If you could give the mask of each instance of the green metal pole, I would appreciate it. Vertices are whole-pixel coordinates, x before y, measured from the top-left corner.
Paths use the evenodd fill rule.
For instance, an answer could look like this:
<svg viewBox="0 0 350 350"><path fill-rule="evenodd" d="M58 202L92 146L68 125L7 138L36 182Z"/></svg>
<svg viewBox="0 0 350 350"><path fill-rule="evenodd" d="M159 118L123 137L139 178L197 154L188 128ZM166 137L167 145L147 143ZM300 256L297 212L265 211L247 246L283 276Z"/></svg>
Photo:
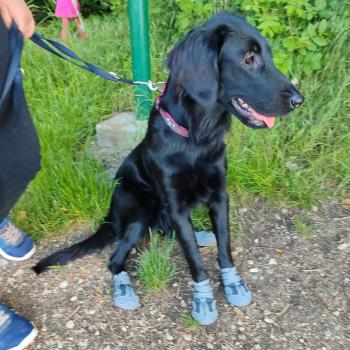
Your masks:
<svg viewBox="0 0 350 350"><path fill-rule="evenodd" d="M133 76L133 80L138 81L143 81L147 82L150 78L151 74L150 63L149 36L148 19L148 0L128 0L128 7L130 27L132 56ZM152 104L152 96L151 92L147 86L139 85L135 85L135 97L137 105L137 117L143 119L148 117Z"/></svg>

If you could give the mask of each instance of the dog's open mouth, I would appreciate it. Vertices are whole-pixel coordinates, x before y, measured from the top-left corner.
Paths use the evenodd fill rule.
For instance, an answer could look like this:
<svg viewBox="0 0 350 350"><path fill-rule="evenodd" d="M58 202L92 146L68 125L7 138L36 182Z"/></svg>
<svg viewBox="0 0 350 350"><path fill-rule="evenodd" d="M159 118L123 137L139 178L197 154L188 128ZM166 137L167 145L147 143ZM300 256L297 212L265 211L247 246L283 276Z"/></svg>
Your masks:
<svg viewBox="0 0 350 350"><path fill-rule="evenodd" d="M266 116L258 113L250 106L244 101L241 98L235 97L231 101L232 105L238 114L238 116L242 121L250 126L258 128L266 127L271 128L275 125L275 116Z"/></svg>

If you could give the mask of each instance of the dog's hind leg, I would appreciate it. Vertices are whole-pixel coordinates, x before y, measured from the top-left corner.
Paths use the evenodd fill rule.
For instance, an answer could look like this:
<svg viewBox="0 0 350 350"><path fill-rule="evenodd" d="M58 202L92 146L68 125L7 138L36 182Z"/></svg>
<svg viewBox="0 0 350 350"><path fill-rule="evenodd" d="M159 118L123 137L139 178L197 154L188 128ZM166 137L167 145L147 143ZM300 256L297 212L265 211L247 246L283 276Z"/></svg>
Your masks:
<svg viewBox="0 0 350 350"><path fill-rule="evenodd" d="M203 262L196 243L193 229L189 215L172 215L173 226L176 232L176 236L183 250L191 272L192 277L194 281L194 292L192 298L192 317L198 322L203 325L209 325L215 322L218 316L216 305L209 279Z"/></svg>
<svg viewBox="0 0 350 350"><path fill-rule="evenodd" d="M115 305L123 309L132 310L140 306L139 299L132 286L129 275L125 270L125 264L130 252L137 244L139 240L143 237L147 230L147 221L144 216L140 216L128 224L123 234L123 238L118 243L118 245L110 260L109 268L114 276L114 295Z"/></svg>
<svg viewBox="0 0 350 350"><path fill-rule="evenodd" d="M228 214L228 197L226 193L221 193L215 197L217 200L212 200L208 205L209 209L209 213L217 240L218 244L218 262L221 270L221 274L224 287L224 292L227 299L231 305L240 306L244 306L250 304L252 300L252 295L246 284L241 278L234 265L231 253Z"/></svg>

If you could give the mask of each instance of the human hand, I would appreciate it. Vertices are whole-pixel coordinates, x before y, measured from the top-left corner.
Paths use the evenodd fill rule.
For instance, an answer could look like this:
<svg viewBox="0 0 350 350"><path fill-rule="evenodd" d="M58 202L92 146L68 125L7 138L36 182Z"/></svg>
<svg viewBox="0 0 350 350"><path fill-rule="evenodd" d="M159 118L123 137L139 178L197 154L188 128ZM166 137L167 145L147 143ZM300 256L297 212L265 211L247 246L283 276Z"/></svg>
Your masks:
<svg viewBox="0 0 350 350"><path fill-rule="evenodd" d="M30 38L33 34L35 30L35 22L32 14L30 10L27 6L24 0L0 0L0 14L6 27L10 27L13 20L17 25L17 26L23 35L26 39Z"/></svg>

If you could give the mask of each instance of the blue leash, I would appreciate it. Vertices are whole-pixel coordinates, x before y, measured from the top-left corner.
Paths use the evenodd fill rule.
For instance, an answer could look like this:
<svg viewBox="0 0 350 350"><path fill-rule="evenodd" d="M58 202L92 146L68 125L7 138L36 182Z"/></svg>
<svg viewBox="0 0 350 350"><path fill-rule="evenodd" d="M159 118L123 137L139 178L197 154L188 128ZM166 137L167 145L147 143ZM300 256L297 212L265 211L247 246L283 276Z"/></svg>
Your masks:
<svg viewBox="0 0 350 350"><path fill-rule="evenodd" d="M118 76L112 72L108 73L101 68L81 59L80 57L71 50L56 41L44 38L40 34L36 33L32 36L31 40L42 48L59 57L83 69L91 72L105 79L115 82L120 82L135 85L144 85L153 91L158 90L158 85L163 84L164 83L158 83L156 84L150 81L146 82L129 80ZM17 109L23 101L22 84L22 72L20 68L21 55L23 46L23 37L14 23L13 23L9 31L9 41L10 45L9 49L10 53L10 62L6 76L2 85L0 85L0 108L13 87L15 90L13 96L17 96L13 99L13 103ZM74 59L75 61L71 60L70 58Z"/></svg>
<svg viewBox="0 0 350 350"><path fill-rule="evenodd" d="M138 81L133 81L122 77L118 77L115 73L107 72L101 68L88 62L81 59L78 55L68 48L60 43L53 40L44 38L40 34L36 32L31 38L33 42L42 48L59 57L83 69L91 72L103 78L111 81L118 82L126 83L132 85L144 85L148 87L152 91L158 90L158 84L155 84L150 81L146 82ZM71 57L78 62L76 62L70 59Z"/></svg>

